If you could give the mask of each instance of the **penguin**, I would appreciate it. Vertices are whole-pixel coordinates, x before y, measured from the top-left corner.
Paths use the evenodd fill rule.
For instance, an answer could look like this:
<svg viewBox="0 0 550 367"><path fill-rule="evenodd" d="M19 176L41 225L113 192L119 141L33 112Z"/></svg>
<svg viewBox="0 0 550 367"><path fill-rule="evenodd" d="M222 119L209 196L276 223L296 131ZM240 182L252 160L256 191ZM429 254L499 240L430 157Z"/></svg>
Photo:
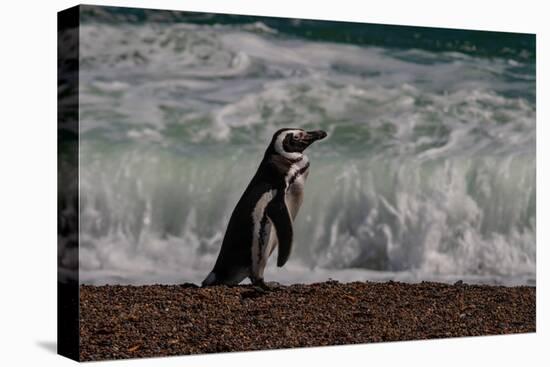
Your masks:
<svg viewBox="0 0 550 367"><path fill-rule="evenodd" d="M309 173L309 158L302 152L313 143L326 137L327 133L321 130L315 131L305 131L301 129L284 128L275 132L260 164L255 174L235 207L229 220L218 257L213 269L202 283L202 286L221 285L236 285L248 277L254 285L263 289L271 288L265 283L263 273L269 257L278 246L277 267L283 267L291 254L293 237L293 222L303 201L304 185Z"/></svg>

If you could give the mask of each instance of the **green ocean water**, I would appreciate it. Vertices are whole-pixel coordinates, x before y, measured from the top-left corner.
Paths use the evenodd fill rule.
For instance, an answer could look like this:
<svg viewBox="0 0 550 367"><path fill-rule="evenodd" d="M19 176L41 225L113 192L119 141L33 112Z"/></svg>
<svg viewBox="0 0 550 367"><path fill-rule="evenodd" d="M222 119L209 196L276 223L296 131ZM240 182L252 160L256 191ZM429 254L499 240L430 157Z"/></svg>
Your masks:
<svg viewBox="0 0 550 367"><path fill-rule="evenodd" d="M485 283L530 284L535 282L535 132L535 39L533 35L221 15L113 8L83 7L80 35L81 246L80 251L81 281L91 283L167 283L202 280L214 262L231 211L254 172L274 131L284 126L326 130L330 136L307 152L312 163L305 201L296 222L295 250L287 267L278 270L270 263L266 276L286 283L332 279L468 280Z"/></svg>

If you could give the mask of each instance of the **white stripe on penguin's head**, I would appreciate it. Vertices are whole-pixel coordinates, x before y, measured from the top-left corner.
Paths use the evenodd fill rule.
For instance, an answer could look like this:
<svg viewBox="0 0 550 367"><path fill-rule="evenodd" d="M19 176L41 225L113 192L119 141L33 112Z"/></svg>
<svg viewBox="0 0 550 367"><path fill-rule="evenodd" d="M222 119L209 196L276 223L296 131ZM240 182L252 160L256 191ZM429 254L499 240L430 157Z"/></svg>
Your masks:
<svg viewBox="0 0 550 367"><path fill-rule="evenodd" d="M285 130L280 133L278 135L274 144L275 151L286 158L295 160L300 158L304 155L303 154L299 152L289 152L285 151L284 147L283 142L285 138L288 134L298 134L302 132L302 130L292 129L294 130Z"/></svg>

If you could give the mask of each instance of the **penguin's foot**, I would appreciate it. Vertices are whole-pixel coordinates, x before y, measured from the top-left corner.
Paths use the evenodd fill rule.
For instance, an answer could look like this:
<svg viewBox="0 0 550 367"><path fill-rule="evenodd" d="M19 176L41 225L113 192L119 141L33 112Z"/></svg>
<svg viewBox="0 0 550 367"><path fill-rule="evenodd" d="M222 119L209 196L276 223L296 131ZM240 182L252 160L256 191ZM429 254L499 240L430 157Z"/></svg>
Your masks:
<svg viewBox="0 0 550 367"><path fill-rule="evenodd" d="M256 290L263 293L273 291L275 291L281 288L280 284L276 282L270 282L266 283L263 279L255 279L252 283L252 284Z"/></svg>
<svg viewBox="0 0 550 367"><path fill-rule="evenodd" d="M278 290L282 288L283 287L280 283L273 281L265 283L267 287L271 290Z"/></svg>
<svg viewBox="0 0 550 367"><path fill-rule="evenodd" d="M256 285L254 285L253 288L255 292L263 294L267 293L267 292L271 290L268 288Z"/></svg>
<svg viewBox="0 0 550 367"><path fill-rule="evenodd" d="M265 283L263 278L252 278L251 280L254 288L259 291L264 292L269 290L269 286Z"/></svg>

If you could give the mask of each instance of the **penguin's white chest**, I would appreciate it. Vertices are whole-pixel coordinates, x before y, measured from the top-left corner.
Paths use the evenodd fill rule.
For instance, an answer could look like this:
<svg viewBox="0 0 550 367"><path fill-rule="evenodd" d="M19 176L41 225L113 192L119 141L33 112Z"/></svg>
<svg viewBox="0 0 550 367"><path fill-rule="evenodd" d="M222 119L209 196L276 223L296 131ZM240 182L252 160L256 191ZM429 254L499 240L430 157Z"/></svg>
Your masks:
<svg viewBox="0 0 550 367"><path fill-rule="evenodd" d="M285 196L285 201L289 210L292 220L296 217L298 211L303 201L303 195L305 183L307 179L309 172L309 163L306 157L304 160L293 166L289 172L288 179L288 185Z"/></svg>
<svg viewBox="0 0 550 367"><path fill-rule="evenodd" d="M301 174L295 179L293 183L289 185L286 191L285 198L286 205L293 220L296 216L304 200L304 188L309 171L306 170L305 172Z"/></svg>
<svg viewBox="0 0 550 367"><path fill-rule="evenodd" d="M289 213L293 221L298 213L303 201L305 183L309 173L309 164L307 159L305 156L302 161L292 166L287 174L286 178L287 186L285 194L285 203L289 211ZM269 257L278 244L274 231L271 231L269 237L266 253Z"/></svg>

